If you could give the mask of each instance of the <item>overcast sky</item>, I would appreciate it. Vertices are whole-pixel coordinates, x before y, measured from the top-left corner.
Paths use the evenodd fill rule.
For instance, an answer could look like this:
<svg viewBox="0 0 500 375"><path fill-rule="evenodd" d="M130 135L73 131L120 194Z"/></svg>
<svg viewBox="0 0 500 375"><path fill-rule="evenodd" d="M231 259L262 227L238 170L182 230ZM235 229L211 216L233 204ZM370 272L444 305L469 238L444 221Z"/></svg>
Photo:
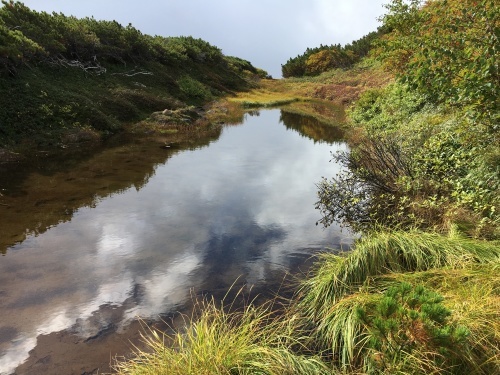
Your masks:
<svg viewBox="0 0 500 375"><path fill-rule="evenodd" d="M290 58L303 53L306 48L339 43L343 45L359 38L376 29L379 24L376 19L384 13L383 5L390 0L162 0L24 0L24 4L37 11L58 12L79 17L93 16L97 19L115 20L125 26L130 23L145 34L168 36L191 36L201 38L222 49L224 54L240 57L250 61L256 66L266 70L275 77L281 77L281 66Z"/></svg>

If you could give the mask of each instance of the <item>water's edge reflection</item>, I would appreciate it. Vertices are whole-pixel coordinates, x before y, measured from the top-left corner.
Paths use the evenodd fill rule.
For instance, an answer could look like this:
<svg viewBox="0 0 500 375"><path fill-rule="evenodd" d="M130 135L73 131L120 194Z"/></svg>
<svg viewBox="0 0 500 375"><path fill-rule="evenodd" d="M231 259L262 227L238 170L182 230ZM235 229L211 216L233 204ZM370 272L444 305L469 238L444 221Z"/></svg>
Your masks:
<svg viewBox="0 0 500 375"><path fill-rule="evenodd" d="M178 145L174 148L163 149L159 140L145 137L132 140L128 138L110 141L102 147L96 148L92 154L58 156L46 159L42 156L27 163L13 166L8 164L0 166L2 202L0 209L0 225L2 232L0 239L0 254L5 254L8 247L21 242L31 235L37 235L58 224L71 220L73 214L83 207L92 207L105 198L133 187L139 191L154 174L156 166L165 164L170 157L184 150L205 147L220 137L221 129L215 129L196 141Z"/></svg>
<svg viewBox="0 0 500 375"><path fill-rule="evenodd" d="M314 210L315 184L321 176L335 174L336 166L328 163L330 151L344 147L335 134L313 120L273 109L247 118L245 125L226 128L187 150L166 150L146 142L127 143L105 150L64 170L36 171L4 188L5 196L12 200L8 215L2 215L6 230L0 245L7 250L0 260L0 312L3 318L0 324L0 373L8 373L31 354L28 360L16 373L40 373L57 367L61 373L81 373L97 366L103 371L102 364L80 364L84 360L93 361L83 355L77 359L59 352L49 350L50 340L62 342L72 341L74 345L96 351L101 344L107 358L118 353L110 342L114 340L124 345L124 337L133 337L130 328L137 316L152 319L179 310L189 301L191 293L223 293L237 278L241 284L255 285L263 291L275 289L286 270L297 269L304 260L327 246L337 248L350 242L349 234L334 228L323 230L314 225L318 215ZM311 141L311 136L321 134L327 139Z"/></svg>

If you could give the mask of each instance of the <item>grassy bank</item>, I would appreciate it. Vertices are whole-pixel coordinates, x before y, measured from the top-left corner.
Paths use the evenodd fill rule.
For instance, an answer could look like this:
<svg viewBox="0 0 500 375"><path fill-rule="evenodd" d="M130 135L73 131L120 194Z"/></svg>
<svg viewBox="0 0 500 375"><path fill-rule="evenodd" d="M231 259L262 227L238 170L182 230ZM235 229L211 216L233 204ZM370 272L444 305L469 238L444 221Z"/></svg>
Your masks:
<svg viewBox="0 0 500 375"><path fill-rule="evenodd" d="M165 335L158 332L149 332L145 339L151 351L136 353L136 358L127 362L118 362L116 369L118 373L124 374L237 374L329 374L328 368L320 357L301 353L296 349L305 348L297 336L299 327L296 319L286 320L277 317L272 311L270 303L257 307L251 304L235 311L231 307L232 303L222 304L212 301L200 301L194 316L190 317L184 330L172 335Z"/></svg>
<svg viewBox="0 0 500 375"><path fill-rule="evenodd" d="M159 333L150 338L151 353L137 353L136 360L117 364L117 372L123 374L158 374L163 372L198 374L487 374L500 373L500 277L500 193L498 121L498 43L499 9L493 1L450 0L446 2L430 1L424 6L417 1L406 4L392 0L383 21L388 31L373 45L372 56L347 69L332 69L313 76L307 74L307 66L322 66L316 59L331 58L331 53L314 52L314 58L290 59L288 71L298 63L305 63L304 76L264 82L259 89L237 96L233 101L249 106L292 101L294 107L316 98L350 105L348 115L351 127L346 133L351 150L334 156L334 161L345 167L339 175L319 181L317 207L323 216L320 223L326 226L339 222L357 230L362 236L348 253L323 255L280 314L272 314L269 307L243 309L232 313L209 304L206 315L187 320L185 329L165 340ZM293 75L302 75L300 68Z"/></svg>
<svg viewBox="0 0 500 375"><path fill-rule="evenodd" d="M494 244L458 237L450 237L414 232L385 232L359 241L351 252L341 256L329 254L322 257L308 279L303 282L296 297L283 310L276 312L270 303L256 308L251 304L235 311L212 301L201 303L199 314L186 319L186 327L171 336L151 331L145 336L150 350L136 353L134 360L116 362L116 371L120 374L290 374L393 374L402 373L490 374L500 371L500 359L498 355L500 306L500 280L497 274L500 257L500 248Z"/></svg>
<svg viewBox="0 0 500 375"><path fill-rule="evenodd" d="M366 59L349 69L333 69L316 76L297 77L279 80L264 80L260 83L258 88L245 92L240 92L231 100L248 107L260 106L265 107L274 106L303 101L323 101L341 105L352 104L361 94L367 90L384 86L393 80L393 76L383 70L381 64L373 60Z"/></svg>
<svg viewBox="0 0 500 375"><path fill-rule="evenodd" d="M310 279L304 282L295 311L305 316L305 325L311 328L309 343L329 353L335 368L352 373L409 373L486 374L499 372L500 364L497 348L499 340L498 309L500 301L498 272L500 249L497 245L457 237L449 238L438 235L414 232L383 232L359 241L352 252L344 256L325 255Z"/></svg>
<svg viewBox="0 0 500 375"><path fill-rule="evenodd" d="M267 74L252 66L248 61L223 55L220 49L202 40L189 37L162 37L145 35L130 25L125 27L114 21L97 21L91 18L79 19L63 15L32 11L21 3L3 1L0 11L0 95L5 98L0 109L0 148L5 155L7 150L22 151L53 146L64 147L105 137L123 130L126 126L147 118L155 111L174 111L191 106L202 106L216 99L252 87L255 81Z"/></svg>

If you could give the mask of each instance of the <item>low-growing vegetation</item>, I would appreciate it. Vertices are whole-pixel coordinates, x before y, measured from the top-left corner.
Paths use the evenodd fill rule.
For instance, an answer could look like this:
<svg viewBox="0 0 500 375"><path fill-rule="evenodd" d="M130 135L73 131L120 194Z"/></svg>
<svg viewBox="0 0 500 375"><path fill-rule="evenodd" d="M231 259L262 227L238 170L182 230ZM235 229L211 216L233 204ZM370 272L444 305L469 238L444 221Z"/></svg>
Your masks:
<svg viewBox="0 0 500 375"><path fill-rule="evenodd" d="M202 40L191 37L165 37L145 35L131 25L123 26L115 21L98 21L92 18L81 19L61 14L33 11L21 3L3 0L0 9L0 94L4 99L0 108L0 147L14 150L53 146L68 146L68 133L75 142L84 141L76 136L89 130L98 136L106 136L123 130L125 126L147 118L152 112L204 105L217 98L250 88L261 77L266 77L267 73L254 67L249 61L223 55L220 49Z"/></svg>
<svg viewBox="0 0 500 375"><path fill-rule="evenodd" d="M313 375L330 373L327 365L317 356L301 354L299 348L305 349L300 342L299 326L296 319L285 320L273 313L270 303L256 308L251 304L233 312L232 304L219 306L214 300L200 302L193 317L188 320L185 329L172 335L166 335L155 331L149 332L145 339L151 351L138 351L134 360L116 363L116 369L119 374L169 374L173 375L204 374L258 374L281 375L308 374Z"/></svg>
<svg viewBox="0 0 500 375"><path fill-rule="evenodd" d="M306 325L311 327L314 344L330 351L336 367L354 372L371 373L446 373L455 374L470 373L485 374L498 372L500 364L496 348L499 337L498 327L499 281L497 273L500 257L500 249L498 245L457 237L444 237L436 234L413 232L383 232L359 241L352 252L341 256L328 254L323 257L312 277L304 282L299 298L297 310L306 316ZM476 305L473 301L483 298L482 302ZM468 298L465 287L471 291Z"/></svg>
<svg viewBox="0 0 500 375"><path fill-rule="evenodd" d="M321 101L331 102L342 105L351 104L359 98L360 94L370 89L377 88L385 85L393 80L393 76L382 69L382 65L378 62L368 58L347 69L335 69L324 72L317 76L294 77L282 80L262 80L257 88L249 91L238 93L232 100L239 103L254 103L255 105L268 106L282 102Z"/></svg>
<svg viewBox="0 0 500 375"><path fill-rule="evenodd" d="M358 231L362 236L347 253L322 255L277 321L289 325L273 333L259 327L258 341L268 334L277 339L288 331L286 358L291 353L314 361L316 373L345 374L489 374L500 372L500 285L499 200L500 194L498 118L499 7L492 1L393 1L389 4L382 31L365 39L370 58L348 60L350 49L337 46L312 49L283 65L284 77L300 77L270 82L250 94L254 103L293 98L304 100L315 98L353 104L348 112L351 128L345 132L351 149L333 156L333 161L343 165L340 175L319 182L317 207L323 215L318 224L326 225L340 222ZM273 374L276 370L267 370L266 364L277 363L268 358L268 351L261 348L253 368L233 364L219 373L244 374ZM277 373L310 373L312 368L295 368L282 358ZM239 322L231 321L234 334L253 312L246 311L232 316ZM192 333L180 337L179 348L191 341ZM178 359L169 358L163 363L169 370ZM290 114L300 111L300 101L293 104ZM206 355L216 359L223 351ZM222 311L217 309L210 313L217 317ZM204 373L201 367L188 373ZM212 339L206 339L207 346L213 348Z"/></svg>
<svg viewBox="0 0 500 375"><path fill-rule="evenodd" d="M436 234L414 231L410 232L382 232L375 236L359 240L352 251L341 255L325 254L318 261L309 278L302 282L297 295L280 311L272 302L256 307L251 304L236 310L213 301L201 302L199 313L188 318L184 328L171 335L150 331L145 337L149 350L139 351L132 360L116 362L116 369L119 374L395 374L426 374L430 373L453 374L490 374L500 371L500 358L498 354L500 306L500 280L498 276L500 247L492 243L464 238L453 232L447 237Z"/></svg>
<svg viewBox="0 0 500 375"><path fill-rule="evenodd" d="M199 39L148 37L132 27L106 22L33 12L20 3L4 1L0 13L0 93L13 99L0 108L0 146L13 146L28 136L37 144L115 132L128 122L135 122L132 133L155 131L171 138L180 131L221 123L238 123L247 108L286 105L282 119L286 126L287 117L306 112L314 119L337 116L327 111L304 109L304 101L323 100L351 106L348 111L350 129L344 133L351 149L332 156L343 168L339 175L318 182L319 224L326 226L338 221L361 234L349 252L321 255L309 275L297 288L296 296L278 311L271 302L260 307L250 303L239 309L212 300L201 302L197 313L186 319L185 327L172 335L152 331L144 335L150 351L139 352L131 359L116 361L116 372L123 374L500 374L500 229L499 66L500 9L494 0L390 1L380 29L349 45L313 48L282 65L284 80L264 80L256 86L256 78L268 75L242 59L223 56L220 50ZM204 109L199 106L228 93L234 96ZM308 121L304 121L302 134L310 132ZM234 93L254 85L254 91Z"/></svg>

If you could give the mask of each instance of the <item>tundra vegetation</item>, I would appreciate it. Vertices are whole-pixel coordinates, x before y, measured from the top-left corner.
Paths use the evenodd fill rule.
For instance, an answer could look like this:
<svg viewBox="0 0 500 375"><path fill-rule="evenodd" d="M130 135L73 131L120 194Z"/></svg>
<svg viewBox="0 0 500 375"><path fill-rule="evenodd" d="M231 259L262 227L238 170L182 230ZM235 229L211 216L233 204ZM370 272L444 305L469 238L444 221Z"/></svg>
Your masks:
<svg viewBox="0 0 500 375"><path fill-rule="evenodd" d="M154 353L139 353L134 361L117 366L121 374L157 374L153 367L160 364L170 371L182 363L182 369L171 373L242 374L488 374L500 372L500 288L499 195L500 179L499 115L500 7L492 0L403 1L391 0L379 30L346 47L334 46L311 49L282 65L284 80L262 82L258 89L237 96L233 101L248 106L293 101L294 111L300 110L301 100L329 100L350 105L348 111L349 127L344 130L351 150L333 156L333 161L345 166L339 175L319 181L317 207L323 215L318 224L327 225L338 222L355 229L361 235L350 251L320 256L308 277L299 283L296 295L276 314L270 306L249 307L236 311L208 303L207 313L188 321L185 330L172 337L156 334L149 339ZM162 342L167 339L174 343L166 350ZM227 351L228 346L239 349Z"/></svg>
<svg viewBox="0 0 500 375"><path fill-rule="evenodd" d="M203 300L183 328L172 334L149 332L144 335L151 348L115 363L119 374L481 374L500 373L500 265L499 198L500 179L499 114L500 8L495 0L391 0L380 29L349 45L314 48L282 65L284 81L263 80L253 91L237 95L215 108L213 113L226 113L229 123L242 114L241 107L289 103L298 112L302 100L327 100L348 104L349 128L344 130L351 150L333 156L332 160L345 166L339 175L318 182L319 224L343 223L361 234L350 251L320 255L309 276L298 285L296 295L279 308L275 300L261 306ZM17 98L1 109L2 142L14 142L18 133L28 135L46 132L47 118L62 129L88 126L102 132L114 132L118 120L134 121L147 111L170 110L153 116L152 122L169 122L172 117L181 125L194 109L178 110L187 104L198 105L212 98L248 87L249 78L266 75L241 59L224 57L217 48L191 38L166 38L145 36L130 26L126 27L113 23L33 12L18 3L4 2L0 19L2 94ZM89 102L91 94L99 99L97 104ZM227 114L229 106L237 116Z"/></svg>
<svg viewBox="0 0 500 375"><path fill-rule="evenodd" d="M172 121L164 115L163 129L171 122L176 124L176 131L181 130L179 120L183 115L185 123L198 119L204 113L188 107L200 107L219 97L250 88L257 77L268 75L244 59L223 55L220 49L202 40L191 37L166 37L145 35L131 25L123 26L115 21L99 21L92 18L80 19L62 14L33 11L20 2L3 0L0 9L0 94L3 99L0 108L0 149L17 151L51 146L64 146L107 136L123 130L127 125L141 121L144 130L158 129L158 122L147 120L151 113L168 110Z"/></svg>

